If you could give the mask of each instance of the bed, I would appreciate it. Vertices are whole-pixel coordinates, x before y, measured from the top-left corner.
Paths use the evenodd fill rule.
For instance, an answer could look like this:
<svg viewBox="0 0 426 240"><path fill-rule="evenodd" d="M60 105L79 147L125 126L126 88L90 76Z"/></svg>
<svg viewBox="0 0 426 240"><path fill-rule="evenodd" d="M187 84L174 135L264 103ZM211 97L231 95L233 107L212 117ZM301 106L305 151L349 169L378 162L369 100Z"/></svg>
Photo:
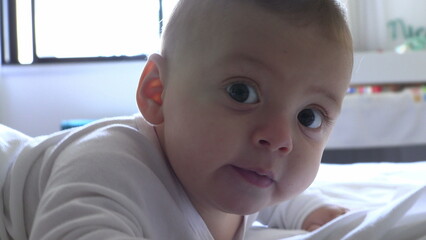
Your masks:
<svg viewBox="0 0 426 240"><path fill-rule="evenodd" d="M257 227L253 229L251 239L260 239L264 240L273 239L299 240L303 239L318 240L426 240L426 161L401 163L385 162L342 164L333 164L325 163L321 165L317 178L310 188L320 191L333 203L346 207L351 210L348 213L332 221L318 230L310 233L302 231L285 231L270 229L263 227Z"/></svg>

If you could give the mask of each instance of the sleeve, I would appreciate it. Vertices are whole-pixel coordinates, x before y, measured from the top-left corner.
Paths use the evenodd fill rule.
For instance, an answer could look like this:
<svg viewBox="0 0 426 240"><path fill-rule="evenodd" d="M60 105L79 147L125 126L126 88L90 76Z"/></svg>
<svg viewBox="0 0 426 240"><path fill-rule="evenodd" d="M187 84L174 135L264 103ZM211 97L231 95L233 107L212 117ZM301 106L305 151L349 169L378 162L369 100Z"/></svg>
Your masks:
<svg viewBox="0 0 426 240"><path fill-rule="evenodd" d="M25 146L32 138L24 134L13 129L7 127L1 124L0 125L0 177L2 181L6 174L7 169L11 163L11 162L15 160L18 155L22 150Z"/></svg>
<svg viewBox="0 0 426 240"><path fill-rule="evenodd" d="M260 211L257 220L262 223L272 228L289 229L301 229L304 220L311 212L320 207L327 204L327 199L323 196L319 190L309 189L292 199L267 208Z"/></svg>
<svg viewBox="0 0 426 240"><path fill-rule="evenodd" d="M5 208L4 204L5 200L8 196L4 192L4 186L7 174L10 167L16 159L19 154L25 146L31 139L30 137L19 132L4 125L0 124L0 190L0 207ZM10 239L7 232L5 225L7 221L7 213L8 209L0 209L0 239Z"/></svg>
<svg viewBox="0 0 426 240"><path fill-rule="evenodd" d="M51 166L43 166L45 173L50 175L44 186L40 185L44 190L34 219L34 223L29 238L31 240L55 240L59 239L66 240L101 240L139 240L147 238L145 230L149 227L143 195L141 189L150 188L149 184L143 184L143 181L147 180L146 176L152 174L132 151L136 151L130 146L134 143L122 138L109 143L101 137L92 141L82 142L69 147L58 155ZM102 144L91 144L97 142Z"/></svg>

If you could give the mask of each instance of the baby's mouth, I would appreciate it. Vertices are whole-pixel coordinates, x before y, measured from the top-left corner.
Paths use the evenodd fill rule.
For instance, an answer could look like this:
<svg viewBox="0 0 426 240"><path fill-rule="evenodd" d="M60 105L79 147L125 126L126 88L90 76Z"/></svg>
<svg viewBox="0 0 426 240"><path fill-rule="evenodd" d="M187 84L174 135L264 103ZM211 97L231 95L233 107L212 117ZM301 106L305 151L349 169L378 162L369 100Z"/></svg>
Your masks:
<svg viewBox="0 0 426 240"><path fill-rule="evenodd" d="M274 182L273 175L270 171L256 170L246 169L234 166L233 167L234 169L244 180L252 185L256 186L260 188L266 188L270 187Z"/></svg>

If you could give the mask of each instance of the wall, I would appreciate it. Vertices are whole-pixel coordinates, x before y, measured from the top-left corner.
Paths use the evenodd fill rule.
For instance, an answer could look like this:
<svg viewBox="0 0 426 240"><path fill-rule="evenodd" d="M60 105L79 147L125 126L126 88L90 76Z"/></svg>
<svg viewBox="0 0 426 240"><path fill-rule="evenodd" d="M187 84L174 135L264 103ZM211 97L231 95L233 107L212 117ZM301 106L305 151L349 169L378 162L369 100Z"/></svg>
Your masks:
<svg viewBox="0 0 426 240"><path fill-rule="evenodd" d="M138 111L135 101L135 93L139 78L145 62L141 61L74 64L44 64L32 66L1 66L0 85L0 123L9 126L32 136L47 134L59 130L61 121L68 119L97 119L103 117L134 114Z"/></svg>

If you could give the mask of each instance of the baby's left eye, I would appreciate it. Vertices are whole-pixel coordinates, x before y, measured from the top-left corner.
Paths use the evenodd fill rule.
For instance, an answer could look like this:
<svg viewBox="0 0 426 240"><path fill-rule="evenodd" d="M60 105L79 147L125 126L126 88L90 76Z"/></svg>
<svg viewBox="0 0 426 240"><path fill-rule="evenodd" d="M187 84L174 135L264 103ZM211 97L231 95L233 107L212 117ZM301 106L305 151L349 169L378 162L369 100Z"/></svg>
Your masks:
<svg viewBox="0 0 426 240"><path fill-rule="evenodd" d="M230 85L229 85L226 89L230 97L234 99L236 101L242 103L251 104L259 102L259 97L255 88L247 84L243 83L234 83Z"/></svg>
<svg viewBox="0 0 426 240"><path fill-rule="evenodd" d="M304 109L297 115L298 120L303 126L314 129L321 127L321 126L323 122L323 116L319 110L313 109Z"/></svg>

